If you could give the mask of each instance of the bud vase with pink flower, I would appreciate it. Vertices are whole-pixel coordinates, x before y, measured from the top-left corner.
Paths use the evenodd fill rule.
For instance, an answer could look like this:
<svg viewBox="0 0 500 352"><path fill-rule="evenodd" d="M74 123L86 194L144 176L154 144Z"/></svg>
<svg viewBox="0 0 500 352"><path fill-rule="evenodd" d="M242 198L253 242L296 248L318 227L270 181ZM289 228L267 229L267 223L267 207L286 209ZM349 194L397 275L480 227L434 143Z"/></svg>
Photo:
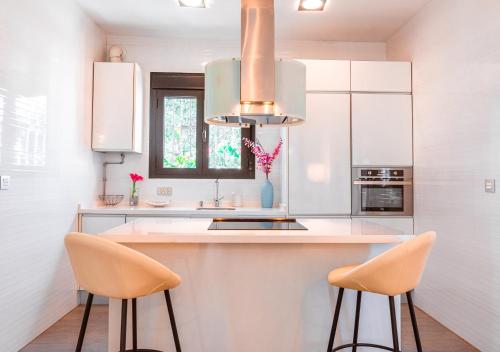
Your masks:
<svg viewBox="0 0 500 352"><path fill-rule="evenodd" d="M142 181L144 180L143 176L140 175L135 173L130 173L129 175L132 181L132 185L130 194L129 203L130 206L137 206L139 203L139 196L138 192L139 192L137 185L137 182Z"/></svg>
<svg viewBox="0 0 500 352"><path fill-rule="evenodd" d="M272 153L266 153L261 143L257 140L254 142L247 138L242 138L245 145L255 156L257 160L257 167L265 173L266 177L266 181L263 185L261 191L261 204L262 208L272 208L274 201L274 191L273 186L269 179L269 175L272 170L272 165L274 161L278 156L280 152L283 142L281 138Z"/></svg>

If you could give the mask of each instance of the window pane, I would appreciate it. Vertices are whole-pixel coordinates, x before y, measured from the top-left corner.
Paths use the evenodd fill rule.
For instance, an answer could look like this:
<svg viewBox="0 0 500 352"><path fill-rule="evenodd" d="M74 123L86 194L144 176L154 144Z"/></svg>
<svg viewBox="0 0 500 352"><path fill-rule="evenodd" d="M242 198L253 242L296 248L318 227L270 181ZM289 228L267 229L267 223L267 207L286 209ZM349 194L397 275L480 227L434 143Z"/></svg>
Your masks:
<svg viewBox="0 0 500 352"><path fill-rule="evenodd" d="M209 168L224 169L241 169L241 128L210 125L209 128Z"/></svg>
<svg viewBox="0 0 500 352"><path fill-rule="evenodd" d="M164 153L163 168L196 168L197 161L196 158L196 146L197 102L196 97L164 97L164 142L163 149Z"/></svg>

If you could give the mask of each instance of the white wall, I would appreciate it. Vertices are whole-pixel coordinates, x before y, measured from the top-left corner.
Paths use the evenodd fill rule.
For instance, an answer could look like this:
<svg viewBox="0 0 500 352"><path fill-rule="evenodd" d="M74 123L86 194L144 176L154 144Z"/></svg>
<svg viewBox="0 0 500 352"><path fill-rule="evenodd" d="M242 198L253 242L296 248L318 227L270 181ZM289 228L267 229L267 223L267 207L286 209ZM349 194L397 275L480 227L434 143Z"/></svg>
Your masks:
<svg viewBox="0 0 500 352"><path fill-rule="evenodd" d="M415 231L420 232L431 229L438 231L438 239L422 283L416 293L416 303L434 317L483 351L500 351L500 235L500 195L484 193L484 178L500 178L500 2L496 0L433 0L388 42L388 59L413 60L415 139Z"/></svg>
<svg viewBox="0 0 500 352"><path fill-rule="evenodd" d="M130 183L127 174L132 171L148 176L149 104L149 84L150 72L203 72L204 68L202 64L218 58L240 57L240 44L238 40L209 40L165 38L165 39L137 37L108 36L107 45L120 45L126 52L126 61L137 62L142 67L144 75L145 93L144 102L145 110L143 155L128 155L124 166L110 166L108 170L108 193L128 194ZM277 42L277 56L284 58L358 59L374 60L385 59L386 49L385 43L359 43L292 41ZM155 198L156 186L173 186L173 200L176 205L194 206L199 200L212 201L214 194L213 180L155 179L146 179L141 185L141 199ZM256 180L221 180L221 194L225 196L225 201L229 201L232 192L242 194L244 206L259 206L261 185L264 179L262 172L256 171ZM277 143L281 132L277 128L258 128L257 136L267 150L272 150ZM275 206L279 204L281 193L281 177L282 173L281 160L277 159L271 175L271 180L275 187ZM107 159L117 159L117 155L108 155Z"/></svg>
<svg viewBox="0 0 500 352"><path fill-rule="evenodd" d="M72 1L64 0L41 1L35 0L2 0L0 15L0 175L11 175L11 189L0 193L0 350L8 352L17 351L61 317L77 304L74 280L64 248L63 239L66 233L75 229L77 205L80 201L92 200L96 192L101 156L90 151L92 59L101 60L105 49L105 38L98 27L86 17Z"/></svg>

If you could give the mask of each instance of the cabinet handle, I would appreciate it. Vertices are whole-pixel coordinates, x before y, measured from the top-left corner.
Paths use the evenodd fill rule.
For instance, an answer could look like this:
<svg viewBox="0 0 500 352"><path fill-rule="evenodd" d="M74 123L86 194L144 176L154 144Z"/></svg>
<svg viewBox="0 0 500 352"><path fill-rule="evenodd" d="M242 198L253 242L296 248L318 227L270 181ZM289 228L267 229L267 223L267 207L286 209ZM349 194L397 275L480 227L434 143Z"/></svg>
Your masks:
<svg viewBox="0 0 500 352"><path fill-rule="evenodd" d="M206 143L207 141L207 129L208 128L204 127L202 133L202 139L203 143Z"/></svg>

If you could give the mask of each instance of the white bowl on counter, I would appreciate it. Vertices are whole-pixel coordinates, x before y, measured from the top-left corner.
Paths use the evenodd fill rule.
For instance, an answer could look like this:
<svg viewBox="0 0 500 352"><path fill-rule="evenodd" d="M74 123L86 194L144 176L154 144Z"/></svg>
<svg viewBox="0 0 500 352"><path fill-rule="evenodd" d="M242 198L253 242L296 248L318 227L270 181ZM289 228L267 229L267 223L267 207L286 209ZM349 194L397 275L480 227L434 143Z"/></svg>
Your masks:
<svg viewBox="0 0 500 352"><path fill-rule="evenodd" d="M170 204L170 200L147 200L146 199L145 204L152 207L159 208L165 207Z"/></svg>

